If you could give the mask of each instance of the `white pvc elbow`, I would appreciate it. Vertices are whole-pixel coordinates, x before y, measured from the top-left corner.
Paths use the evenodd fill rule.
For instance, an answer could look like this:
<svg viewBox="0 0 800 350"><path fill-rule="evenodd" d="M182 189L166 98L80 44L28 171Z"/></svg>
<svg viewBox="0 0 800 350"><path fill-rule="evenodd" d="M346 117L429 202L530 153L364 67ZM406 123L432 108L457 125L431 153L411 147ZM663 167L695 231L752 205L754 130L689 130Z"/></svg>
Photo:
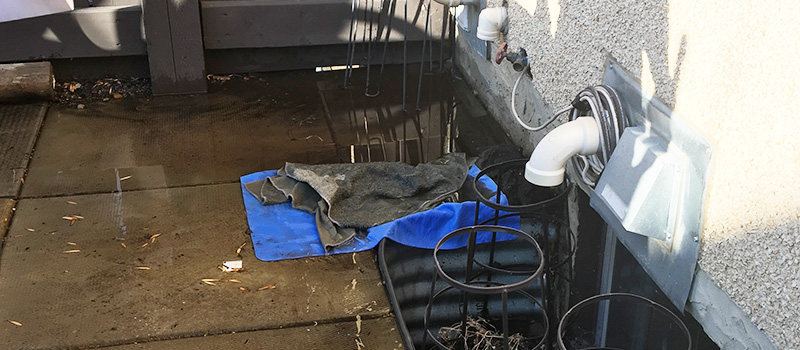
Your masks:
<svg viewBox="0 0 800 350"><path fill-rule="evenodd" d="M477 0L433 0L436 2L443 5L450 7L456 7L462 5L476 5Z"/></svg>
<svg viewBox="0 0 800 350"><path fill-rule="evenodd" d="M507 9L504 7L496 7L494 8L486 8L481 11L479 15L476 35L480 40L493 41L499 39L500 35L503 31L507 24Z"/></svg>
<svg viewBox="0 0 800 350"><path fill-rule="evenodd" d="M563 183L566 163L570 158L578 154L585 155L595 154L599 149L600 139L600 132L593 117L580 117L573 121L563 124L550 132L541 140L532 153L530 160L526 163L524 176L527 181L535 185L552 187Z"/></svg>

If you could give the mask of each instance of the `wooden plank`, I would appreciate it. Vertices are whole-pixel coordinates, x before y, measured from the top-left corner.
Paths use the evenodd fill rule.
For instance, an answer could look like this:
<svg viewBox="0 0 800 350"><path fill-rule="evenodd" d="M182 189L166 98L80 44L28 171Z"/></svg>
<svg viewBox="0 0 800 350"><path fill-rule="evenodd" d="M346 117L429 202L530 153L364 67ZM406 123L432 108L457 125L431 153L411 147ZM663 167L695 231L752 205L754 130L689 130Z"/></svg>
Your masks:
<svg viewBox="0 0 800 350"><path fill-rule="evenodd" d="M0 23L0 31L2 38L0 42L0 63L43 60L55 58L72 58L141 55L146 53L144 34L141 28L141 10L139 6L109 6L82 9L17 21Z"/></svg>
<svg viewBox="0 0 800 350"><path fill-rule="evenodd" d="M0 103L11 102L19 102L33 100L43 100L48 101L53 99L55 95L54 88L54 81L52 65L48 62L31 62L27 63L0 64Z"/></svg>
<svg viewBox="0 0 800 350"><path fill-rule="evenodd" d="M169 91L169 86L176 81L174 58L172 52L172 38L170 30L168 7L168 0L142 0L142 6L143 20L147 45L147 50L153 94L162 94Z"/></svg>
<svg viewBox="0 0 800 350"><path fill-rule="evenodd" d="M110 6L119 6L134 5L138 6L141 4L141 0L74 0L74 5L76 9L81 8L95 7Z"/></svg>
<svg viewBox="0 0 800 350"><path fill-rule="evenodd" d="M143 14L147 43L152 89L154 95L201 93L206 92L206 84L199 10L199 4L193 1L167 0L142 0Z"/></svg>
<svg viewBox="0 0 800 350"><path fill-rule="evenodd" d="M293 70L304 69L311 69L322 66L334 66L346 64L347 43L336 45L303 46L270 48L210 50L206 50L205 60L208 73L221 74ZM387 50L386 64L401 64L403 60L403 42L391 42ZM421 55L421 41L410 41L408 48L409 63L418 63ZM383 44L373 52L373 69L378 69L382 55ZM434 43L433 60L439 60L439 45ZM356 59L355 64L361 65L367 63L360 54ZM443 55L449 55L446 50Z"/></svg>
<svg viewBox="0 0 800 350"><path fill-rule="evenodd" d="M351 0L307 0L303 1L289 0L201 0L204 41L206 49L282 47L325 45L347 43L350 29ZM421 41L424 35L425 19L426 12L420 8L420 2L425 0L408 0L408 40ZM391 41L403 41L403 1L397 0L397 8L392 24ZM441 32L442 6L433 2L431 14L431 27L428 35L438 38ZM363 8L365 1L361 1L362 10L358 12L359 24L359 33L362 33L364 12ZM375 1L373 14L377 20L379 1ZM389 23L385 8L381 23Z"/></svg>
<svg viewBox="0 0 800 350"><path fill-rule="evenodd" d="M181 0L168 0L170 28L172 39L172 50L175 62L175 74L176 80L171 89L173 93L205 93L207 89L202 33L202 28L200 20L200 12L199 1Z"/></svg>
<svg viewBox="0 0 800 350"><path fill-rule="evenodd" d="M4 1L0 0L0 6L3 10L0 13L0 22L13 21L62 12L74 10L74 5L71 0L46 0Z"/></svg>

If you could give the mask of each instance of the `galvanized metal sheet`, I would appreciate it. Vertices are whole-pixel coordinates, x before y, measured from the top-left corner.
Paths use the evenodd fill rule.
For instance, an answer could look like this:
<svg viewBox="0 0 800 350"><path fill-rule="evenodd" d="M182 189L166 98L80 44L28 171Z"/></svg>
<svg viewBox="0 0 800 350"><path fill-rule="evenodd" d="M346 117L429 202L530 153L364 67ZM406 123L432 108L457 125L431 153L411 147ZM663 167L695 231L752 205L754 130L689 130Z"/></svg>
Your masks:
<svg viewBox="0 0 800 350"><path fill-rule="evenodd" d="M676 307L683 310L691 288L700 247L703 205L712 151L709 143L661 102L643 91L639 83L610 58L607 63L603 83L614 88L617 92L631 124L634 128L626 132L627 136L621 142L639 142L638 151L629 150L614 154L609 162L609 173L604 173L596 191L592 193L592 205L615 232L617 236ZM617 190L638 185L643 178L642 185L647 185L640 200L628 201L637 207L636 219L621 220L619 208L614 208L615 204L609 202L609 195L601 196L600 191L612 187L600 186L603 182L614 185ZM625 192L630 200L633 196L630 188ZM629 180L639 174L637 183ZM635 171L635 163L640 165L639 171ZM630 229L649 235L633 233ZM626 174L622 173L625 168L630 171Z"/></svg>

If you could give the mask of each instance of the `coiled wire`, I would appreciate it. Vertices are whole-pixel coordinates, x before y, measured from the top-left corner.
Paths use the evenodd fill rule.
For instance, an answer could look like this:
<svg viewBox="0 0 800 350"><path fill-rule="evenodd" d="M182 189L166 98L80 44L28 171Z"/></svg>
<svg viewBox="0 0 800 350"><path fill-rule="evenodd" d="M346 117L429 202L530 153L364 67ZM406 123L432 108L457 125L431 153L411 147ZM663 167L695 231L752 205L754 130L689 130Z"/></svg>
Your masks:
<svg viewBox="0 0 800 350"><path fill-rule="evenodd" d="M580 173L584 184L594 187L619 140L624 130L629 124L627 116L623 112L619 98L615 90L607 85L588 86L578 94L572 104L569 120L573 121L579 117L590 116L594 118L600 133L600 148L597 153L588 156L578 155L572 158L573 163Z"/></svg>
<svg viewBox="0 0 800 350"><path fill-rule="evenodd" d="M627 116L623 112L619 98L615 90L607 85L590 86L579 92L571 104L556 111L552 117L538 126L531 126L522 121L516 110L516 97L518 85L530 67L526 67L521 73L514 84L511 97L512 113L518 123L525 129L531 131L539 131L544 129L561 115L565 113L569 115L569 121L573 121L579 117L590 116L594 118L600 133L600 148L597 153L588 156L578 155L572 158L572 162L580 173L583 182L590 186L594 187L611 155L623 131L629 124Z"/></svg>

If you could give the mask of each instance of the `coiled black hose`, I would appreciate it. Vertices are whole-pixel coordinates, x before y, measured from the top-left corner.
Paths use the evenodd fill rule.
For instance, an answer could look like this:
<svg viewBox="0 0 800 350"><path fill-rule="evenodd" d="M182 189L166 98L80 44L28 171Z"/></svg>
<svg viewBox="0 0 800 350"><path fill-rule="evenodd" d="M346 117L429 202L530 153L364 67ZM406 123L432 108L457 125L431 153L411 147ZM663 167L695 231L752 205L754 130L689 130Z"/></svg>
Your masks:
<svg viewBox="0 0 800 350"><path fill-rule="evenodd" d="M620 100L615 90L607 85L590 86L581 91L573 101L569 115L569 120L573 121L579 117L590 116L594 118L600 132L600 148L597 153L588 156L578 155L572 158L572 162L580 173L583 181L589 186L594 187L618 142L625 128L630 124L622 108Z"/></svg>

